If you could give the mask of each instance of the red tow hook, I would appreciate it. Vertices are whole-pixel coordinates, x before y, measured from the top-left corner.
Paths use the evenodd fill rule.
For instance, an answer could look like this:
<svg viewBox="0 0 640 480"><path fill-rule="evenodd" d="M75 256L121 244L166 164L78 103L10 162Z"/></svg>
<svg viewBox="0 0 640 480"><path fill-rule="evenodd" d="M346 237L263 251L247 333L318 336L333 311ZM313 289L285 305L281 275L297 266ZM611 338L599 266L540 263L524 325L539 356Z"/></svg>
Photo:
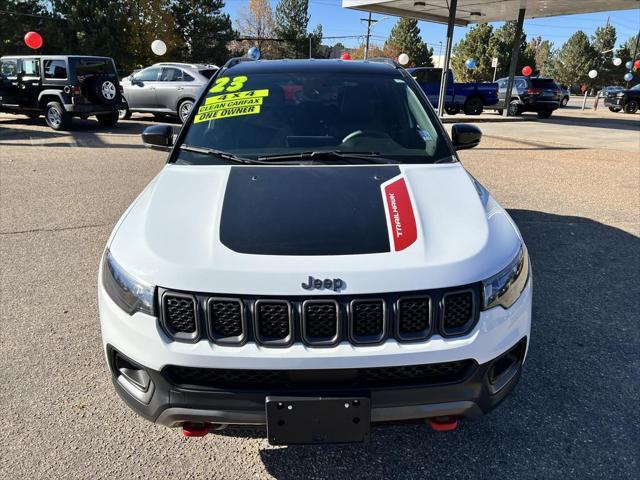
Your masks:
<svg viewBox="0 0 640 480"><path fill-rule="evenodd" d="M428 418L428 422L431 428L436 431L442 432L455 430L458 425L458 418L451 416L443 416L439 417Z"/></svg>
<svg viewBox="0 0 640 480"><path fill-rule="evenodd" d="M186 422L182 427L182 432L185 437L202 437L207 435L210 431L212 425L207 423L198 423Z"/></svg>

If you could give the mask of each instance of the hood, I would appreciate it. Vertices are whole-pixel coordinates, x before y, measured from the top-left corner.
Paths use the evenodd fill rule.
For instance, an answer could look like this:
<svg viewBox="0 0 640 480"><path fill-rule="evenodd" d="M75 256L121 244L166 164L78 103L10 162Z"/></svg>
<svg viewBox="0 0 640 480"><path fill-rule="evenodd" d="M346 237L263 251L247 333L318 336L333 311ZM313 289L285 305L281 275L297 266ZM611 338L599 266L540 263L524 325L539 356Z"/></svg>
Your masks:
<svg viewBox="0 0 640 480"><path fill-rule="evenodd" d="M341 279L348 294L428 289L470 284L496 274L517 252L520 245L519 235L508 215L493 201L490 213L486 209L470 176L459 163L435 165L291 166L201 166L167 165L126 212L113 235L109 247L116 260L130 273L155 285L180 290L240 294L327 294L321 290L310 293L300 288L310 275L321 279Z"/></svg>

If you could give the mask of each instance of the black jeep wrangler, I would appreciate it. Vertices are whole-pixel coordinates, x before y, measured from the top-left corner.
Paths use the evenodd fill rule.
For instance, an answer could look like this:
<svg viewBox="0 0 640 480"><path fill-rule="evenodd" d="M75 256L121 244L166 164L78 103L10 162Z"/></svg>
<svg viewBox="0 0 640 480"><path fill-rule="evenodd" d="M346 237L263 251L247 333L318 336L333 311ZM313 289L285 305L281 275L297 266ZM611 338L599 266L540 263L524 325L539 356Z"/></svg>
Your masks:
<svg viewBox="0 0 640 480"><path fill-rule="evenodd" d="M55 130L63 130L69 128L73 116L85 118L93 114L102 126L114 126L118 120L118 109L121 105L122 99L115 63L111 58L90 56L65 56L6 56L0 58L0 112L25 114L31 118L36 118L44 114L47 124Z"/></svg>

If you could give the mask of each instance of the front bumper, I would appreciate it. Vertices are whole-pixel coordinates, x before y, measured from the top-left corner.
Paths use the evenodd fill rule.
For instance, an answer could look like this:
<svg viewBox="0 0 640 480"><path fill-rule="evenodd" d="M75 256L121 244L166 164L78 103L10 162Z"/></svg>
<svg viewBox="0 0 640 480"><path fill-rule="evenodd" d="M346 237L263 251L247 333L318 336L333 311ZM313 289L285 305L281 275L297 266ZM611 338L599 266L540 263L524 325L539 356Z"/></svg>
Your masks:
<svg viewBox="0 0 640 480"><path fill-rule="evenodd" d="M618 108L622 108L624 105L624 97L605 97L604 101L604 105L607 107Z"/></svg>
<svg viewBox="0 0 640 480"><path fill-rule="evenodd" d="M408 386L364 389L347 386L308 385L293 387L282 386L269 388L246 388L224 389L187 387L171 383L163 373L146 369L152 383L148 388L152 394L142 401L145 394L141 389L136 390L119 373L115 364L116 351L108 347L109 363L115 388L120 396L134 411L151 421L170 427L178 427L188 422L196 423L262 425L266 424L265 402L267 396L334 397L366 396L371 400L371 422L403 421L433 417L451 416L474 419L491 411L510 393L519 380L527 345L527 339L523 338L511 349L497 359L484 365L473 365L461 380L444 384L419 384ZM509 355L510 362L507 368L494 380L492 367Z"/></svg>
<svg viewBox="0 0 640 480"><path fill-rule="evenodd" d="M489 412L512 390L518 379L526 355L527 341L530 335L532 290L530 281L517 302L508 310L498 307L482 312L475 328L466 337L446 338L435 335L426 341L415 343L400 343L392 339L376 346L357 346L344 342L329 348L316 348L297 343L285 348L269 348L250 343L240 346L214 345L205 338L194 344L171 341L160 327L157 318L139 312L130 317L114 303L99 284L99 304L103 342L116 389L129 406L145 418L163 425L178 426L187 421L234 424L265 424L265 399L267 395L310 396L339 396L357 394L371 398L372 421L379 422L442 416L476 417ZM175 366L208 369L239 369L254 370L323 371L433 364L470 360L474 364L464 377L454 382L392 386L353 389L347 386L308 385L304 387L234 388L200 388L171 382L163 372L167 366ZM499 390L492 387L488 373L497 360L519 344L521 349L518 361ZM114 365L114 351L147 373L152 383L144 392L127 382Z"/></svg>

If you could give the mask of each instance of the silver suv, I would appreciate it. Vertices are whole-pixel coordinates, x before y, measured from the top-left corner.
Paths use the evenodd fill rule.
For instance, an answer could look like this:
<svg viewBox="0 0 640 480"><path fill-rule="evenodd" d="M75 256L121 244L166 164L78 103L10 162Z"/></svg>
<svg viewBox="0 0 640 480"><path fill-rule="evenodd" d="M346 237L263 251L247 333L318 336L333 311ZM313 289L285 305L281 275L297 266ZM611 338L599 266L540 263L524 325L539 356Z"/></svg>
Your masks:
<svg viewBox="0 0 640 480"><path fill-rule="evenodd" d="M177 116L182 123L186 120L196 98L201 90L216 71L218 67L211 65L176 63L158 63L136 72L122 79L123 95L125 103L119 111L120 119L129 119L132 112L143 112L152 113L158 117L165 115Z"/></svg>

